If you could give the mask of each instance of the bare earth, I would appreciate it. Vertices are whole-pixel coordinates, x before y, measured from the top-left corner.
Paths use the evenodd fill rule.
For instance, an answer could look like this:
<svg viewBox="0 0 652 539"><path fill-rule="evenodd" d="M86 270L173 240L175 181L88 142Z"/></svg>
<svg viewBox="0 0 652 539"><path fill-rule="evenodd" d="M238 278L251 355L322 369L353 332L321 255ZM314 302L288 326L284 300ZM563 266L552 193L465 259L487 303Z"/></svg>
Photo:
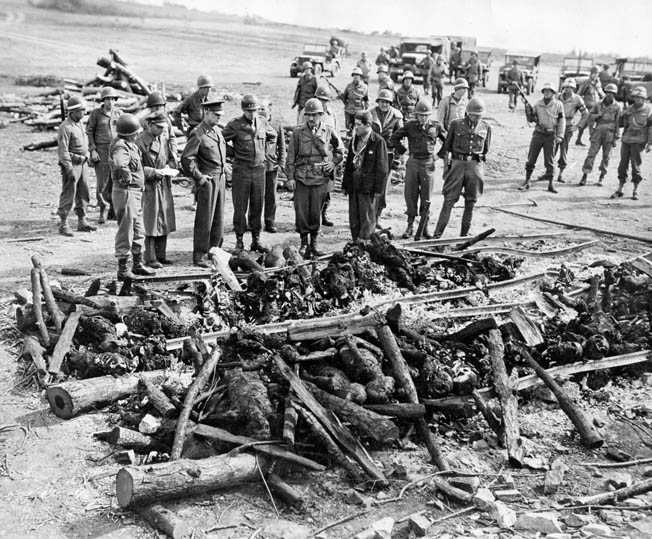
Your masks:
<svg viewBox="0 0 652 539"><path fill-rule="evenodd" d="M0 433L0 537L16 538L37 537L157 537L156 533L133 514L117 509L111 472L117 469L110 458L99 464L91 461L109 453L110 447L92 439L91 433L105 429L106 417L101 413L84 415L66 422L55 417L34 389L16 391L18 333L13 327L11 305L13 289L29 286L30 255L37 253L45 260L50 276L84 291L91 278L60 276L61 266L79 267L106 281L114 277L113 243L116 223L101 226L97 232L66 239L56 233L56 213L60 184L55 150L27 153L20 149L26 143L52 138L52 132L38 133L19 123L0 130L2 165L0 169L0 297L2 330L0 348L0 425L19 425ZM17 75L48 74L81 80L90 80L98 69L94 60L117 47L133 69L150 82L164 81L169 90L189 89L200 72L210 73L226 93L237 95L252 91L273 100L275 112L292 124L296 114L290 107L296 79L289 78L289 62L306 41L327 41L332 32L300 28L246 25L235 19L186 22L179 20L73 16L38 10L14 0L0 5L0 93L38 93L38 89L13 86ZM596 187L597 170L583 189L577 186L586 149L571 146L565 185L557 184L559 195L550 194L540 182L528 193L519 192L531 132L520 104L516 114L507 113L507 97L495 93L497 60L488 87L478 92L486 102L494 134L482 206L535 202L537 207L512 208L529 214L642 236L652 241L649 183L643 182L638 202L630 199L631 185L627 185L626 198L615 201L608 199L616 186L617 148L604 187ZM304 514L281 508L277 517L262 487L255 486L168 505L189 522L197 537L245 538L261 527L260 537L305 537L307 532L361 509L343 501L349 487L336 471L307 479L299 475L296 485L310 501ZM493 227L501 234L567 231L565 236L545 246L549 248L599 238L601 246L565 259L576 272L586 274L586 264L598 259L620 261L650 249L645 243L556 227L503 214L486 207L476 209L473 232ZM559 445L570 449L561 455L570 464L602 457L583 451L575 438L569 438L570 424L558 409L539 406L527 405L521 412L532 453L548 457L560 456ZM415 488L399 502L373 508L370 513L328 533L328 537L349 537L384 515L399 517L427 507L432 491ZM444 451L463 467L489 473L498 471L502 457L500 451L474 452L463 432L451 428L444 438ZM178 231L170 237L169 250L176 269L191 264L192 219L190 190L175 188ZM381 37L346 33L352 56L345 60L344 71L331 81L342 90L349 80L348 73L362 49L374 56L381 45L391 44ZM373 454L382 462L405 463L411 479L433 472L422 447ZM329 250L340 249L349 238L346 198L335 193L331 215L337 226L324 232L324 245ZM612 441L628 444L632 454L650 456L632 429L607 417L608 403L596 405L595 414L607 422L605 430ZM292 203L281 193L278 221L280 234L264 234L264 243L299 243L294 231ZM602 480L594 477L589 469L576 466L557 498L602 489ZM405 225L402 186L392 186L384 224L400 235ZM431 531L433 537L445 532L463 538L473 529L493 525L489 522L471 518L454 520ZM622 406L649 401L652 391L636 382L612 389ZM517 477L517 487L532 500L542 496L542 478ZM538 259L523 266L524 273L560 264L562 259ZM621 537L650 537L623 523L612 526ZM557 80L559 65L543 65L539 83ZM456 210L446 235L457 235L461 210ZM652 156L646 155L642 175L648 179L652 170ZM238 114L237 102L227 102L226 120ZM234 234L228 231L224 248L234 247ZM11 242L7 240L43 236L36 242ZM239 525L207 534L211 526ZM90 208L91 222L97 219L97 207ZM549 506L554 500L542 498L539 506ZM370 94L375 96L378 83L372 81ZM336 102L335 107L344 123L341 104ZM439 195L433 205L439 211ZM625 513L626 520L637 516Z"/></svg>

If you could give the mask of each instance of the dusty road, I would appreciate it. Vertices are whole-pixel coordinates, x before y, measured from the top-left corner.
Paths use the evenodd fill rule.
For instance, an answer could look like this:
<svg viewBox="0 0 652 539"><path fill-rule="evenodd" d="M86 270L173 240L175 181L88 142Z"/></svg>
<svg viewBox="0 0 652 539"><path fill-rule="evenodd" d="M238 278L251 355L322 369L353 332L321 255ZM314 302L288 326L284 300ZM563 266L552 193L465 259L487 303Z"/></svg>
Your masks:
<svg viewBox="0 0 652 539"><path fill-rule="evenodd" d="M0 295L2 299L4 341L0 347L0 424L19 424L28 430L14 429L0 446L0 453L11 456L0 479L0 537L154 537L135 521L111 506L112 478L97 478L89 459L107 450L88 436L104 427L105 417L93 413L64 423L50 414L33 390L15 392L16 375L15 342L7 301L14 287L28 285L31 253L41 254L52 275L64 283L84 289L90 278L61 277L61 266L79 267L106 281L114 276L113 242L116 223L101 226L97 232L66 239L56 233L56 209L60 185L55 150L26 153L19 148L24 144L49 138L53 133L37 133L18 123L0 131L0 205ZM18 93L38 91L12 85L17 75L49 74L82 80L91 79L97 68L94 60L115 46L143 77L153 82L164 81L170 90L190 87L199 73L209 72L226 92L240 94L253 91L274 101L274 109L289 123L295 118L290 106L296 80L288 77L289 63L305 41L327 41L331 31L245 25L237 20L195 21L60 15L9 1L0 8L0 92ZM650 211L652 199L649 182L643 182L638 202L627 198L612 202L608 196L616 186L617 152L603 188L595 187L596 174L584 189L577 186L586 149L571 146L567 181L555 196L537 182L529 193L519 192L531 132L520 105L516 114L507 113L507 96L495 94L496 62L488 88L478 92L486 101L495 135L487 166L486 192L480 204L490 206L535 201L536 207L515 209L532 215L584 224L652 238ZM254 497L217 495L204 506L180 507L181 515L205 524L234 522L244 514L252 523L264 517L273 525L285 526L286 537L300 537L304 526L318 526L353 509L315 506L308 517L285 513L280 525L259 505L264 495L257 491ZM170 239L169 253L176 267L191 265L192 217L190 191L179 186L175 190L178 230ZM492 226L502 234L564 229L506 215L488 208L477 209L473 232ZM578 264L599 258L623 259L646 250L645 244L601 235L603 246L573 259ZM382 37L346 34L352 56L346 60L343 72L332 81L342 89L349 80L348 73L362 49L374 55L380 46L392 44ZM325 230L324 242L329 250L341 247L349 238L345 197L335 194L331 215L337 226ZM277 235L263 234L265 243L298 243L294 229L292 204L281 195ZM403 231L405 217L401 185L392 187L385 221L397 234ZM317 498L334 494L331 475L316 482L313 491ZM558 66L543 65L540 82L557 80ZM561 243L597 237L590 233L570 231ZM457 235L461 210L456 209L446 235ZM407 452L406 460L418 468L423 459L421 452ZM642 173L648 179L652 170L652 155L646 155ZM238 114L236 102L227 103L226 120ZM227 225L226 249L233 247L235 238ZM39 236L40 241L16 243L11 240ZM405 512L412 499L392 511ZM97 208L90 208L91 222L97 219ZM373 80L370 93L375 96L378 84ZM226 531L218 537L239 537ZM440 196L435 197L435 211L439 210ZM459 458L474 458L463 450ZM342 106L335 106L343 121Z"/></svg>

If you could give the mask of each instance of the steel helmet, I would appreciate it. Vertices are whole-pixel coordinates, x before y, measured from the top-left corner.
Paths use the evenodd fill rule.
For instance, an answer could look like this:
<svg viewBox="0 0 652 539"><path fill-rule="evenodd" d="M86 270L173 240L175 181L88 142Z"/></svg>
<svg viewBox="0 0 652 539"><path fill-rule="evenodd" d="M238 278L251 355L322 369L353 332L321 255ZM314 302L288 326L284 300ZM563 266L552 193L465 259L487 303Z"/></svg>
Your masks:
<svg viewBox="0 0 652 539"><path fill-rule="evenodd" d="M402 80L409 79L414 79L414 73L410 70L407 70L403 73L401 81Z"/></svg>
<svg viewBox="0 0 652 539"><path fill-rule="evenodd" d="M461 77L456 79L453 86L454 86L454 90L456 90L460 88L464 88L468 89L469 87L468 81L464 78L461 78Z"/></svg>
<svg viewBox="0 0 652 539"><path fill-rule="evenodd" d="M381 64L378 66L377 73L388 73L388 68L386 64Z"/></svg>
<svg viewBox="0 0 652 539"><path fill-rule="evenodd" d="M140 131L141 127L139 120L134 115L129 113L125 113L118 118L116 127L118 135L123 136L131 136L136 134Z"/></svg>
<svg viewBox="0 0 652 539"><path fill-rule="evenodd" d="M642 86L638 86L633 89L631 93L631 97L639 97L647 99L648 97L647 91L645 87Z"/></svg>
<svg viewBox="0 0 652 539"><path fill-rule="evenodd" d="M258 102L256 96L252 94L245 94L241 100L241 110L258 110Z"/></svg>
<svg viewBox="0 0 652 539"><path fill-rule="evenodd" d="M312 71L313 67L313 64L309 61L304 61L302 65L302 70L311 69Z"/></svg>
<svg viewBox="0 0 652 539"><path fill-rule="evenodd" d="M594 65L589 72L593 74L594 73L598 73L599 71L598 67Z"/></svg>
<svg viewBox="0 0 652 539"><path fill-rule="evenodd" d="M317 114L323 114L324 112L323 106L321 101L317 98L311 98L305 103L304 110L304 115Z"/></svg>
<svg viewBox="0 0 652 539"><path fill-rule="evenodd" d="M392 103L394 100L394 96L392 91L388 89L383 89L379 91L376 101L378 102L382 100Z"/></svg>
<svg viewBox="0 0 652 539"><path fill-rule="evenodd" d="M331 94L328 88L323 86L319 86L316 91L315 93L315 97L326 101L330 101L331 99Z"/></svg>
<svg viewBox="0 0 652 539"><path fill-rule="evenodd" d="M166 101L161 92L155 91L148 96L147 101L147 107L150 108L157 106L166 105Z"/></svg>
<svg viewBox="0 0 652 539"><path fill-rule="evenodd" d="M101 89L100 100L102 101L108 98L114 99L118 99L120 97L119 96L113 87L105 87Z"/></svg>
<svg viewBox="0 0 652 539"><path fill-rule="evenodd" d="M618 89L615 83L610 83L605 86L604 91L606 93L613 93L614 95L618 93Z"/></svg>
<svg viewBox="0 0 652 539"><path fill-rule="evenodd" d="M577 89L577 85L575 79L571 77L570 77L566 79L565 80L562 85L562 89L565 88L569 87L573 89Z"/></svg>
<svg viewBox="0 0 652 539"><path fill-rule="evenodd" d="M473 97L468 103L465 111L469 114L481 114L486 111L486 107L484 101L478 97Z"/></svg>
<svg viewBox="0 0 652 539"><path fill-rule="evenodd" d="M212 78L208 75L200 75L197 80L197 87L200 88L209 87L209 88L214 86Z"/></svg>
<svg viewBox="0 0 652 539"><path fill-rule="evenodd" d="M363 73L361 69L362 68L356 67L352 70L351 74L352 76L354 75L358 75L362 76L363 74Z"/></svg>
<svg viewBox="0 0 652 539"><path fill-rule="evenodd" d="M415 107L415 114L424 115L429 115L433 112L431 100L423 96L417 103Z"/></svg>
<svg viewBox="0 0 652 539"><path fill-rule="evenodd" d="M550 83L545 83L541 89L542 92L546 91L544 90L549 90L556 94L557 92L557 91L554 86Z"/></svg>
<svg viewBox="0 0 652 539"><path fill-rule="evenodd" d="M73 96L68 99L67 104L67 108L68 112L72 112L81 109L85 109L85 104L82 98L78 96Z"/></svg>

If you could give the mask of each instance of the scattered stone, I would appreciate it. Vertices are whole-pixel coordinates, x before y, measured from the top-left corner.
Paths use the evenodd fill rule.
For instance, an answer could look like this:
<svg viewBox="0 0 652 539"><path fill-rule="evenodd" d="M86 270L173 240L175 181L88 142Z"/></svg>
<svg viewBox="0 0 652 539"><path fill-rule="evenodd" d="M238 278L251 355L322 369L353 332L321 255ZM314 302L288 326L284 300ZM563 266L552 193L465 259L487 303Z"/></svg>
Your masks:
<svg viewBox="0 0 652 539"><path fill-rule="evenodd" d="M542 512L538 513L528 512L520 515L515 524L515 528L534 532L551 533L561 533L562 530L557 519L559 515L557 513L549 512Z"/></svg>
<svg viewBox="0 0 652 539"><path fill-rule="evenodd" d="M432 521L423 515L421 514L417 513L410 516L408 520L408 524L411 531L413 531L416 536L422 537L426 535L428 528L432 525Z"/></svg>
<svg viewBox="0 0 652 539"><path fill-rule="evenodd" d="M366 506L371 504L368 498L364 496L360 493L352 489L347 492L345 496L345 502L352 505L362 505Z"/></svg>
<svg viewBox="0 0 652 539"><path fill-rule="evenodd" d="M590 537L592 535L600 537L608 537L612 536L612 532L610 527L604 524L596 523L592 523L582 527L581 531L586 537Z"/></svg>
<svg viewBox="0 0 652 539"><path fill-rule="evenodd" d="M401 480L407 480L407 471L404 465L398 464L391 464L391 470L388 474L389 477Z"/></svg>
<svg viewBox="0 0 652 539"><path fill-rule="evenodd" d="M150 414L146 414L141 421L139 425L139 432L146 434L155 434L162 425L162 419L155 417Z"/></svg>
<svg viewBox="0 0 652 539"><path fill-rule="evenodd" d="M625 520L622 515L621 511L608 510L604 509L599 511L598 515L603 522L610 525L618 525L622 524Z"/></svg>
<svg viewBox="0 0 652 539"><path fill-rule="evenodd" d="M491 512L493 509L495 501L495 498L492 492L487 488L479 488L477 492L472 499L473 504L481 510L487 512Z"/></svg>
<svg viewBox="0 0 652 539"><path fill-rule="evenodd" d="M523 465L528 468L538 471L546 471L550 468L547 463L543 458L539 457L525 457L523 460Z"/></svg>
<svg viewBox="0 0 652 539"><path fill-rule="evenodd" d="M500 528L512 528L516 522L517 518L516 512L504 503L500 501L497 501L494 503L494 507L491 513L491 517L496 520Z"/></svg>
<svg viewBox="0 0 652 539"><path fill-rule="evenodd" d="M449 484L468 493L475 494L480 486L480 481L478 477L473 476L471 477L451 477L449 480Z"/></svg>
<svg viewBox="0 0 652 539"><path fill-rule="evenodd" d="M580 528L589 524L592 523L592 519L586 515L582 514L571 513L563 518L563 521L567 526L575 528Z"/></svg>
<svg viewBox="0 0 652 539"><path fill-rule="evenodd" d="M642 507L648 504L644 500L635 497L636 498L630 498L624 501L623 503L628 506L633 507Z"/></svg>
<svg viewBox="0 0 652 539"><path fill-rule="evenodd" d="M546 386L542 385L543 386L539 386L533 390L532 395L535 398L548 403L557 402L557 400L553 392Z"/></svg>
<svg viewBox="0 0 652 539"><path fill-rule="evenodd" d="M551 465L551 469L546 474L544 481L544 494L555 494L562 483L564 475L568 468L560 459L556 459Z"/></svg>
<svg viewBox="0 0 652 539"><path fill-rule="evenodd" d="M506 490L494 490L494 497L498 500L504 502L519 502L523 500L523 496L518 490L514 489L510 489Z"/></svg>
<svg viewBox="0 0 652 539"><path fill-rule="evenodd" d="M641 382L644 384L649 386L652 385L652 373L650 372L646 372L641 374Z"/></svg>
<svg viewBox="0 0 652 539"><path fill-rule="evenodd" d="M480 439L473 442L472 447L475 451L484 451L489 449L489 445L488 444L484 439Z"/></svg>
<svg viewBox="0 0 652 539"><path fill-rule="evenodd" d="M394 519L390 517L385 517L373 523L371 527L374 530L376 539L391 539L392 532L394 524Z"/></svg>
<svg viewBox="0 0 652 539"><path fill-rule="evenodd" d="M514 489L515 487L515 482L514 478L511 474L505 473L506 474L501 474L498 478L498 484L508 489Z"/></svg>
<svg viewBox="0 0 652 539"><path fill-rule="evenodd" d="M643 474L644 477L652 477L652 466L649 466L644 469Z"/></svg>
<svg viewBox="0 0 652 539"><path fill-rule="evenodd" d="M632 477L630 474L622 472L611 472L607 477L605 482L605 486L611 486L617 489L624 488L628 487L632 485Z"/></svg>

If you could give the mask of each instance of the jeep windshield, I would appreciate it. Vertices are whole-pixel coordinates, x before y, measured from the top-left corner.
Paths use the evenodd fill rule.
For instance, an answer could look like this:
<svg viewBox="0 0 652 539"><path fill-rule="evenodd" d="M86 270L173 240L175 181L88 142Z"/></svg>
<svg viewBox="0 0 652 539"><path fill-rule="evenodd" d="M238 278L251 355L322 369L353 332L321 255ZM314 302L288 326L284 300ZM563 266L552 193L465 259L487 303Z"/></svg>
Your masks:
<svg viewBox="0 0 652 539"><path fill-rule="evenodd" d="M322 45L314 44L308 44L304 46L303 53L304 55L319 56L325 56L326 52L326 47Z"/></svg>
<svg viewBox="0 0 652 539"><path fill-rule="evenodd" d="M519 64L524 66L533 67L536 63L536 58L538 58L534 56L516 55L506 55L506 65L511 65L515 59Z"/></svg>
<svg viewBox="0 0 652 539"><path fill-rule="evenodd" d="M430 54L430 44L414 43L402 43L401 46L401 53L415 53Z"/></svg>

